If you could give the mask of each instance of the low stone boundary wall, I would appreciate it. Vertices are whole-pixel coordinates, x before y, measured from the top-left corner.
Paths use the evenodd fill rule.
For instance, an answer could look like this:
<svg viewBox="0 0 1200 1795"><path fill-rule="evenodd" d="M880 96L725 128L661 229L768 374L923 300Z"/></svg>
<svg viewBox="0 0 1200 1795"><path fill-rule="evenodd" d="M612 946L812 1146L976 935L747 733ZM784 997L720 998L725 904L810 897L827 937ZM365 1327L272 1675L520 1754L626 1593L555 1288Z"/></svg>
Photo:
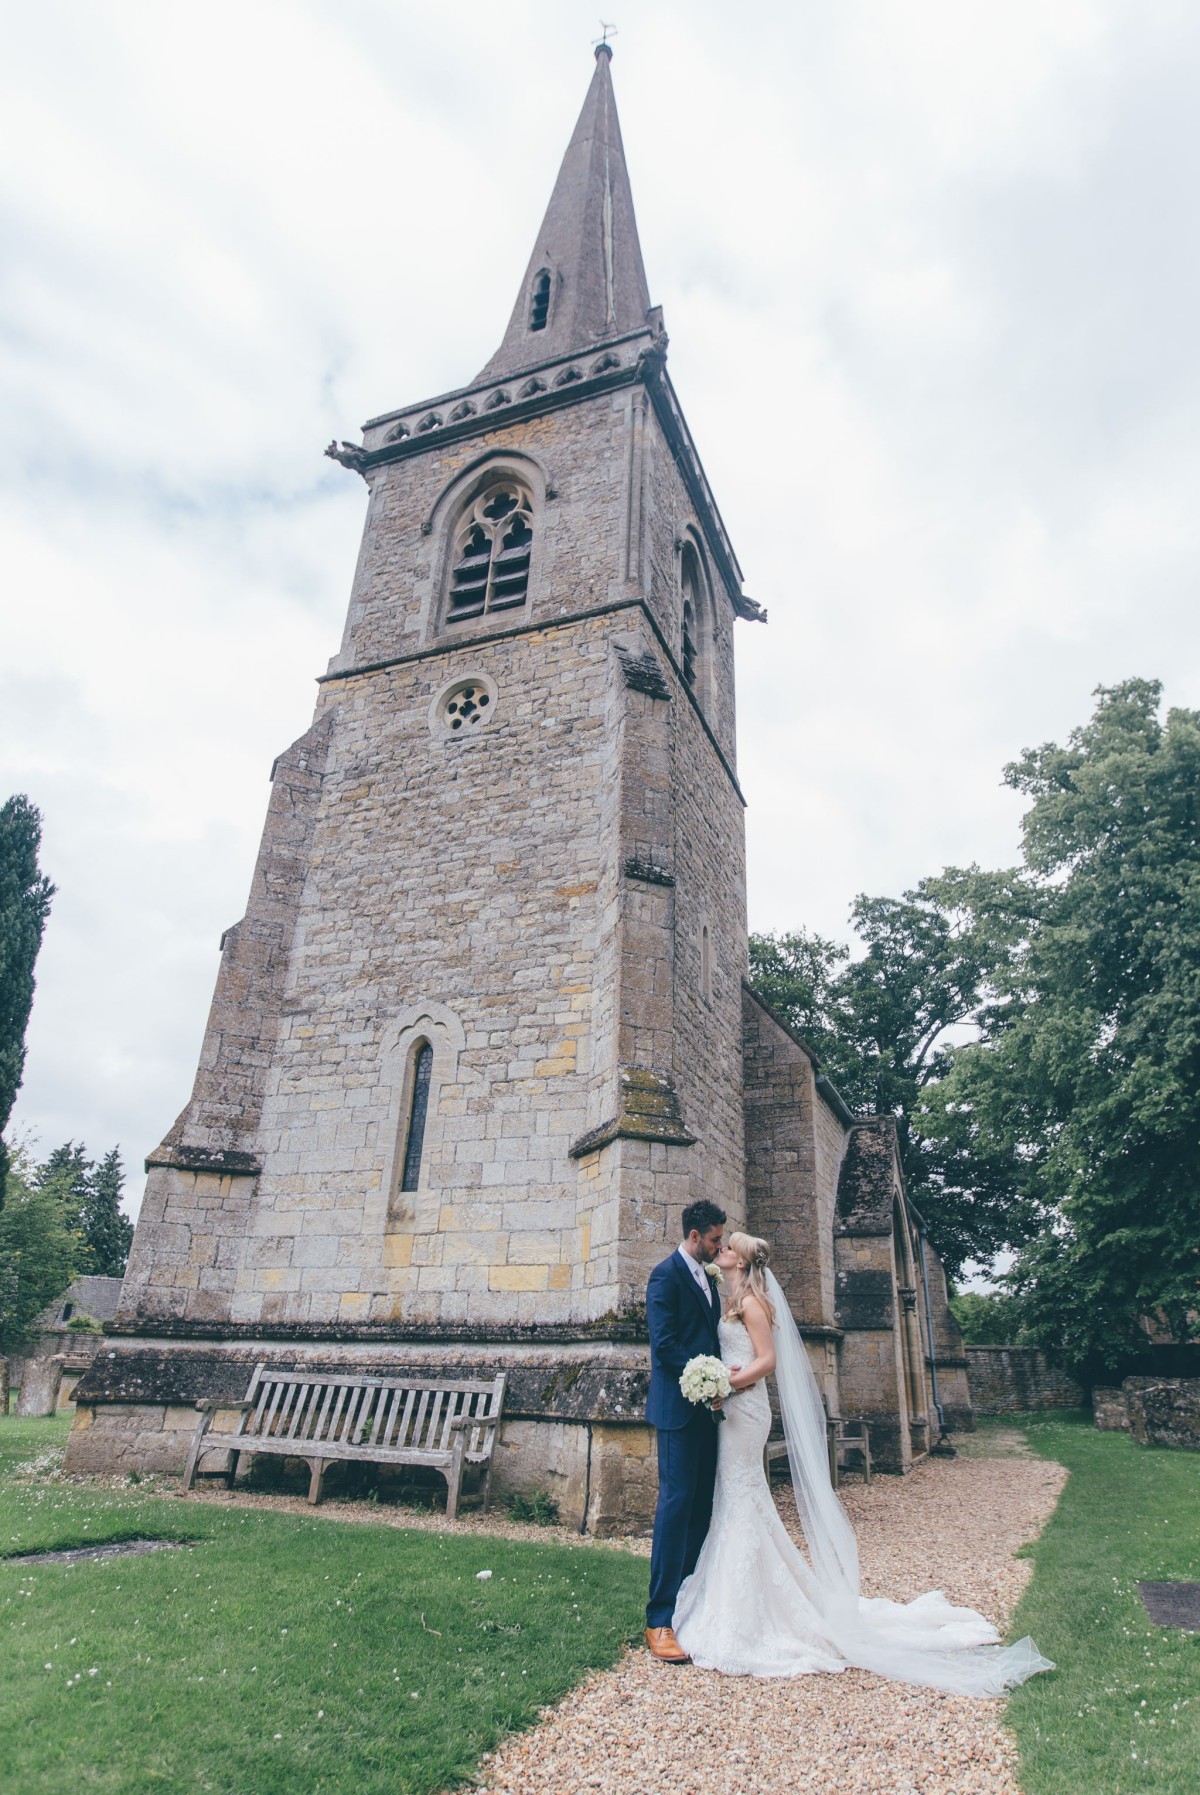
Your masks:
<svg viewBox="0 0 1200 1795"><path fill-rule="evenodd" d="M1040 1348L1020 1346L968 1346L966 1352L972 1407L979 1414L999 1414L1086 1406L1086 1397L1082 1385L1049 1362Z"/></svg>
<svg viewBox="0 0 1200 1795"><path fill-rule="evenodd" d="M1122 1385L1130 1432L1140 1445L1153 1444L1200 1451L1200 1379L1151 1380L1146 1378L1131 1378Z"/></svg>
<svg viewBox="0 0 1200 1795"><path fill-rule="evenodd" d="M1125 1394L1122 1388L1113 1386L1102 1387L1098 1386L1092 1389L1092 1402L1094 1422L1097 1429L1111 1431L1129 1431L1129 1417Z"/></svg>

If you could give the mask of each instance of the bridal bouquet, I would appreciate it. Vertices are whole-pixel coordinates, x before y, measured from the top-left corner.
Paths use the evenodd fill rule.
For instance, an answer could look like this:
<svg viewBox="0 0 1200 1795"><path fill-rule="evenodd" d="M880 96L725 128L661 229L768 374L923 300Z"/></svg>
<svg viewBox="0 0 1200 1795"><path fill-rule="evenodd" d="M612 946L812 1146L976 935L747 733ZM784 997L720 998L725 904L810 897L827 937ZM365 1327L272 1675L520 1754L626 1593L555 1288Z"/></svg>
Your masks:
<svg viewBox="0 0 1200 1795"><path fill-rule="evenodd" d="M679 1380L681 1392L688 1402L706 1407L717 1424L725 1419L723 1411L712 1407L713 1403L730 1395L732 1388L727 1368L719 1358L711 1355L698 1355L689 1360L685 1366Z"/></svg>

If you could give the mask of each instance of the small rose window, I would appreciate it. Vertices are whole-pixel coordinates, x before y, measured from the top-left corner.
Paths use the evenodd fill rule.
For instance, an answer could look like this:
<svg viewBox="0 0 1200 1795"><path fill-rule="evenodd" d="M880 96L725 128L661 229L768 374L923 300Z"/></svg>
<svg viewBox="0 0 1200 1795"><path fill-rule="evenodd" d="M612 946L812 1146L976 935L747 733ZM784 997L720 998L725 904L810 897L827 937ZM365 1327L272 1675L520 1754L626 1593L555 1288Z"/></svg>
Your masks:
<svg viewBox="0 0 1200 1795"><path fill-rule="evenodd" d="M459 736L476 734L487 724L494 710L496 699L495 687L489 679L477 676L459 680L444 690L434 702L432 720L439 731L446 734Z"/></svg>
<svg viewBox="0 0 1200 1795"><path fill-rule="evenodd" d="M490 696L484 688L474 685L467 685L446 701L445 714L449 727L453 730L478 725L490 703Z"/></svg>

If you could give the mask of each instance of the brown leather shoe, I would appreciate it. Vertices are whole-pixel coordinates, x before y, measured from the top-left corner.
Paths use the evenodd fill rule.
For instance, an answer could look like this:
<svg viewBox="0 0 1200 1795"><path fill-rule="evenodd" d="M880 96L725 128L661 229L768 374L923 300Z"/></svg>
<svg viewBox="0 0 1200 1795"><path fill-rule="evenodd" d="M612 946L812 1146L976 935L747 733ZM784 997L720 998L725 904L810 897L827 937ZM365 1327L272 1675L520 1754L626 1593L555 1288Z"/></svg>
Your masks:
<svg viewBox="0 0 1200 1795"><path fill-rule="evenodd" d="M679 1644L671 1626L646 1628L645 1635L646 1643L651 1655L661 1662L673 1664L684 1664L690 1662L688 1655Z"/></svg>

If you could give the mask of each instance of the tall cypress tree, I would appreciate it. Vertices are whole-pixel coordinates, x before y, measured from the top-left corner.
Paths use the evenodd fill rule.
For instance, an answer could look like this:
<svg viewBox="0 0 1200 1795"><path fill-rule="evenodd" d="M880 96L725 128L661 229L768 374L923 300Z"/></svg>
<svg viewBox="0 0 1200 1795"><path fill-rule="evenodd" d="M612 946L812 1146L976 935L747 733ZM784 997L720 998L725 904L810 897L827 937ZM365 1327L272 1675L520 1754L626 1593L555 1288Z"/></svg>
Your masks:
<svg viewBox="0 0 1200 1795"><path fill-rule="evenodd" d="M0 1134L7 1126L23 1075L25 1052L24 1041L35 987L34 969L54 888L38 869L38 854L41 838L41 815L25 795L14 795L0 809ZM8 1152L0 1139L0 1202L2 1206L8 1163Z"/></svg>
<svg viewBox="0 0 1200 1795"><path fill-rule="evenodd" d="M133 1224L119 1209L124 1173L119 1147L113 1147L90 1171L87 1194L83 1211L83 1221L89 1259L89 1269L98 1276L123 1277L133 1235Z"/></svg>

